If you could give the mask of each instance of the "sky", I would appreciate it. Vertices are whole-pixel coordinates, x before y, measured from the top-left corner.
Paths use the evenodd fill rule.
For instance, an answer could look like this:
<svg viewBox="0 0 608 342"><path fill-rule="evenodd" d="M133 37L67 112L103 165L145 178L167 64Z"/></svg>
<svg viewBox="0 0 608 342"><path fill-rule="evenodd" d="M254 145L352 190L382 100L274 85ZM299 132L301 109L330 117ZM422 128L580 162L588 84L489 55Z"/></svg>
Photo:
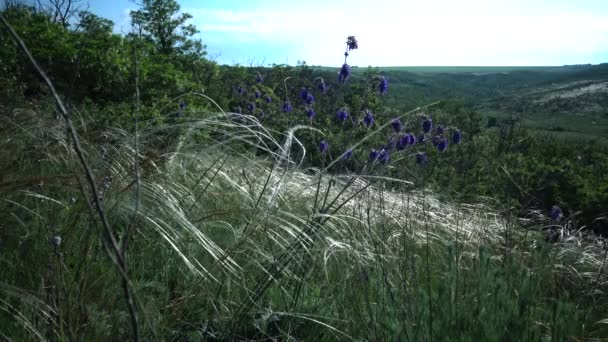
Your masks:
<svg viewBox="0 0 608 342"><path fill-rule="evenodd" d="M342 64L346 37L352 34L358 38L360 48L349 55L349 64L363 66L533 66L541 65L594 64L608 62L608 0L357 0L257 1L233 0L178 0L182 11L193 15L191 22L201 31L198 36L207 46L208 57L220 63L260 66L274 63L295 65L299 60L311 65L338 66ZM91 12L115 21L115 31L125 33L130 30L129 11L139 8L134 0L89 0Z"/></svg>

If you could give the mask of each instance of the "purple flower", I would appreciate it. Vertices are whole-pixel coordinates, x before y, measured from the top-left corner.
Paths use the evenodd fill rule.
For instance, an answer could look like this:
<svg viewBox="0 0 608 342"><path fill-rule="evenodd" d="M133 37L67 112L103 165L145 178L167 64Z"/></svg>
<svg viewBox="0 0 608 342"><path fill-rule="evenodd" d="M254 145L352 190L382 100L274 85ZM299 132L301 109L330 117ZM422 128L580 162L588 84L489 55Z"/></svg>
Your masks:
<svg viewBox="0 0 608 342"><path fill-rule="evenodd" d="M327 151L328 147L328 144L325 139L321 140L319 145L319 149L321 153L325 153Z"/></svg>
<svg viewBox="0 0 608 342"><path fill-rule="evenodd" d="M369 160L372 161L376 160L378 157L378 151L374 149L371 149L369 153Z"/></svg>
<svg viewBox="0 0 608 342"><path fill-rule="evenodd" d="M388 82L387 79L383 76L381 76L379 85L378 86L379 91L381 95L384 95L387 91L388 86Z"/></svg>
<svg viewBox="0 0 608 342"><path fill-rule="evenodd" d="M352 149L348 149L345 153L342 158L345 159L350 159L352 157L353 153Z"/></svg>
<svg viewBox="0 0 608 342"><path fill-rule="evenodd" d="M401 120L398 118L396 118L392 120L391 125L393 129L396 133L399 133L401 131L402 125Z"/></svg>
<svg viewBox="0 0 608 342"><path fill-rule="evenodd" d="M256 75L255 81L259 84L263 82L263 78L264 79L262 75L258 72Z"/></svg>
<svg viewBox="0 0 608 342"><path fill-rule="evenodd" d="M305 101L306 101L307 104L310 105L314 103L315 99L314 95L312 93L308 93Z"/></svg>
<svg viewBox="0 0 608 342"><path fill-rule="evenodd" d="M260 98L261 94L257 89L254 93L254 97L257 99Z"/></svg>
<svg viewBox="0 0 608 342"><path fill-rule="evenodd" d="M440 139L437 144L437 147L438 151L443 152L447 149L447 140L445 139Z"/></svg>
<svg viewBox="0 0 608 342"><path fill-rule="evenodd" d="M422 123L422 128L424 133L428 133L431 131L432 127L432 119L430 118L426 118Z"/></svg>
<svg viewBox="0 0 608 342"><path fill-rule="evenodd" d="M404 150L407 146L409 143L409 136L407 135L403 135L405 136L401 136L398 138L396 146L397 150Z"/></svg>
<svg viewBox="0 0 608 342"><path fill-rule="evenodd" d="M288 100L284 101L284 102L282 106L282 111L285 113L289 113L293 111L293 108L291 104Z"/></svg>
<svg viewBox="0 0 608 342"><path fill-rule="evenodd" d="M236 88L236 90L237 94L242 95L244 94L244 88L240 85L239 84Z"/></svg>
<svg viewBox="0 0 608 342"><path fill-rule="evenodd" d="M374 124L374 118L372 112L368 110L366 110L365 113L365 115L363 119L363 122L365 126L370 127Z"/></svg>
<svg viewBox="0 0 608 342"><path fill-rule="evenodd" d="M408 144L411 145L412 145L416 144L416 138L413 134L409 133L407 134L408 140Z"/></svg>
<svg viewBox="0 0 608 342"><path fill-rule="evenodd" d="M255 104L251 102L250 101L247 105L247 107L248 111L253 112L255 109Z"/></svg>
<svg viewBox="0 0 608 342"><path fill-rule="evenodd" d="M339 74L339 80L342 84L343 83L349 78L351 73L351 69L349 65L345 63L341 68Z"/></svg>
<svg viewBox="0 0 608 342"><path fill-rule="evenodd" d="M344 109L339 109L337 112L337 118L338 120L343 122L347 120L348 118L348 114L346 110Z"/></svg>
<svg viewBox="0 0 608 342"><path fill-rule="evenodd" d="M389 151L385 149L382 149L379 154L378 159L379 162L383 164L386 164L389 160Z"/></svg>
<svg viewBox="0 0 608 342"><path fill-rule="evenodd" d="M554 205L551 209L550 213L550 217L552 221L557 221L561 218L562 214L562 212L560 208L558 206Z"/></svg>
<svg viewBox="0 0 608 342"><path fill-rule="evenodd" d="M316 113L314 109L310 107L310 108L307 109L306 112L307 117L311 119L315 117L316 115Z"/></svg>
<svg viewBox="0 0 608 342"><path fill-rule="evenodd" d="M461 142L462 138L461 132L459 130L455 130L453 133L452 140L454 144L459 144Z"/></svg>
<svg viewBox="0 0 608 342"><path fill-rule="evenodd" d="M259 109L258 110L258 116L261 120L262 119L265 117L265 112L263 110Z"/></svg>
<svg viewBox="0 0 608 342"><path fill-rule="evenodd" d="M355 37L356 36L349 36L347 37L347 41L346 43L349 51L352 50L354 50L358 48L358 43Z"/></svg>
<svg viewBox="0 0 608 342"><path fill-rule="evenodd" d="M271 103L272 101L272 99L270 95L266 94L265 93L264 98L265 102L267 103Z"/></svg>
<svg viewBox="0 0 608 342"><path fill-rule="evenodd" d="M424 134L420 134L417 139L419 144L424 144L425 142L425 136Z"/></svg>
<svg viewBox="0 0 608 342"><path fill-rule="evenodd" d="M179 105L179 109L182 110L184 110L186 106L186 102L182 101L180 101Z"/></svg>
<svg viewBox="0 0 608 342"><path fill-rule="evenodd" d="M444 127L440 125L436 127L436 131L438 135L442 135L444 132Z"/></svg>
<svg viewBox="0 0 608 342"><path fill-rule="evenodd" d="M416 154L416 162L419 164L423 164L427 162L427 156L425 152L420 152Z"/></svg>
<svg viewBox="0 0 608 342"><path fill-rule="evenodd" d="M308 96L308 90L304 87L302 87L300 91L300 96L303 101L306 101Z"/></svg>

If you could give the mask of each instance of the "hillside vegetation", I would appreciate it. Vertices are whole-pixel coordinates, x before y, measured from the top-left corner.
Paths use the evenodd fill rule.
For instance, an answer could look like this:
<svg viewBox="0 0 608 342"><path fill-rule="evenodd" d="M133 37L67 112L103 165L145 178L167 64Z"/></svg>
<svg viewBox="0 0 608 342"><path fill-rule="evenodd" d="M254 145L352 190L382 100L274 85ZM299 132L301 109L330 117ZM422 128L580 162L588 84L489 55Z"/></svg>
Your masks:
<svg viewBox="0 0 608 342"><path fill-rule="evenodd" d="M140 9L132 12L133 31L123 36L113 32L113 22L86 11L72 11L68 19L53 14L52 7L31 7L8 1L1 13L0 59L0 338L8 340L172 340L312 340L502 341L511 340L599 340L608 338L608 219L608 148L606 144L606 65L535 68L477 69L350 68L347 57L366 45L348 36L341 68L278 65L250 67L220 65L206 58L205 47L174 0L144 0Z"/></svg>

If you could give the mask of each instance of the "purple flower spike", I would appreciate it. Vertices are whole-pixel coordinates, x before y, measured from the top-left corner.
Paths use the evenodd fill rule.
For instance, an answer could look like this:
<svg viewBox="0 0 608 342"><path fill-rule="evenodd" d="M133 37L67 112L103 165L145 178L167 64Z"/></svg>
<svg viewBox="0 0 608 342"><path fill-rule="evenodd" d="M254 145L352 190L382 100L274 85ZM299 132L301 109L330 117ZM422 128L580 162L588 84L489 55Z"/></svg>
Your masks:
<svg viewBox="0 0 608 342"><path fill-rule="evenodd" d="M447 148L447 140L443 139L440 139L437 144L437 148L439 152L444 152Z"/></svg>
<svg viewBox="0 0 608 342"><path fill-rule="evenodd" d="M240 85L239 84L236 88L236 90L237 94L242 95L244 94L244 88Z"/></svg>
<svg viewBox="0 0 608 342"><path fill-rule="evenodd" d="M408 139L409 141L409 145L415 145L416 143L416 138L413 134L409 133L406 135L410 138Z"/></svg>
<svg viewBox="0 0 608 342"><path fill-rule="evenodd" d="M258 72L256 75L256 80L255 78L256 83L260 84L261 83L262 83L264 79L262 75Z"/></svg>
<svg viewBox="0 0 608 342"><path fill-rule="evenodd" d="M363 120L364 125L369 128L370 127L374 124L374 118L372 112L368 110L366 110L365 113Z"/></svg>
<svg viewBox="0 0 608 342"><path fill-rule="evenodd" d="M444 127L440 125L441 126L437 126L436 129L436 131L438 135L442 135L444 132Z"/></svg>
<svg viewBox="0 0 608 342"><path fill-rule="evenodd" d="M388 86L388 82L386 78L383 76L381 76L379 86L378 84L378 89L381 95L382 95L386 94Z"/></svg>
<svg viewBox="0 0 608 342"><path fill-rule="evenodd" d="M347 41L346 43L348 47L348 50L354 50L358 48L358 43L355 37L356 36L349 36L348 38L347 36Z"/></svg>
<svg viewBox="0 0 608 342"><path fill-rule="evenodd" d="M304 87L302 87L300 91L300 96L303 101L306 101L308 96L308 90Z"/></svg>
<svg viewBox="0 0 608 342"><path fill-rule="evenodd" d="M285 113L289 113L293 111L293 108L290 102L286 100L283 104L282 107L282 111Z"/></svg>
<svg viewBox="0 0 608 342"><path fill-rule="evenodd" d="M426 153L422 152L420 152L416 154L416 162L419 164L425 164L427 161L427 157Z"/></svg>
<svg viewBox="0 0 608 342"><path fill-rule="evenodd" d="M255 109L256 108L254 103L250 102L247 104L247 108L249 112L253 112Z"/></svg>
<svg viewBox="0 0 608 342"><path fill-rule="evenodd" d="M260 98L261 94L257 89L254 93L254 97L257 99Z"/></svg>
<svg viewBox="0 0 608 342"><path fill-rule="evenodd" d="M313 94L312 93L308 93L306 99L306 103L309 105L313 104L315 100L315 98Z"/></svg>
<svg viewBox="0 0 608 342"><path fill-rule="evenodd" d="M337 112L337 119L342 122L346 121L348 118L348 114L346 110L344 109L339 109Z"/></svg>
<svg viewBox="0 0 608 342"><path fill-rule="evenodd" d="M395 118L391 123L391 125L393 129L396 133L399 133L401 131L402 125L401 121L399 118Z"/></svg>
<svg viewBox="0 0 608 342"><path fill-rule="evenodd" d="M562 217L562 213L561 209L557 206L553 206L550 213L550 217L552 221L557 221Z"/></svg>
<svg viewBox="0 0 608 342"><path fill-rule="evenodd" d="M378 154L379 154L377 150L373 149L371 149L369 153L369 160L372 161L376 160L378 158Z"/></svg>
<svg viewBox="0 0 608 342"><path fill-rule="evenodd" d="M462 139L462 135L460 131L456 130L453 133L452 140L454 144L458 144L460 143Z"/></svg>
<svg viewBox="0 0 608 342"><path fill-rule="evenodd" d="M184 110L186 106L186 102L182 101L180 101L179 105L179 109L182 110Z"/></svg>
<svg viewBox="0 0 608 342"><path fill-rule="evenodd" d="M343 83L349 78L351 73L351 69L349 65L345 63L341 68L339 74L339 80L342 84Z"/></svg>
<svg viewBox="0 0 608 342"><path fill-rule="evenodd" d="M404 150L407 146L409 143L409 136L407 135L403 135L405 136L401 136L398 138L396 146L397 150Z"/></svg>
<svg viewBox="0 0 608 342"><path fill-rule="evenodd" d="M266 103L271 103L272 101L272 99L270 95L266 94L265 96L264 94L264 99Z"/></svg>
<svg viewBox="0 0 608 342"><path fill-rule="evenodd" d="M319 149L321 153L325 153L327 151L328 147L328 142L327 144L326 140L321 140L319 145Z"/></svg>
<svg viewBox="0 0 608 342"><path fill-rule="evenodd" d="M316 113L314 109L313 108L309 108L306 110L306 114L309 119L313 119L316 115Z"/></svg>
<svg viewBox="0 0 608 342"><path fill-rule="evenodd" d="M431 131L432 127L432 119L430 118L426 118L422 123L422 128L424 133L428 133Z"/></svg>
<svg viewBox="0 0 608 342"><path fill-rule="evenodd" d="M425 141L425 136L424 134L420 134L417 139L419 145L420 144L423 144L427 141Z"/></svg>

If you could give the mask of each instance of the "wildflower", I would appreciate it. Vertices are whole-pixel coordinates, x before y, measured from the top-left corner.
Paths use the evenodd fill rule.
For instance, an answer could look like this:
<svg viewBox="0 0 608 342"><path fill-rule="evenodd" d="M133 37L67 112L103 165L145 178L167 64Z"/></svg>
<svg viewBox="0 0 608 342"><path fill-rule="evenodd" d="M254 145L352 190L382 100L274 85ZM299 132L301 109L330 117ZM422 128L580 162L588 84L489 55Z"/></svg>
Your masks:
<svg viewBox="0 0 608 342"><path fill-rule="evenodd" d="M351 73L351 69L349 65L345 63L344 63L340 70L339 75L339 80L342 84L343 83L349 78Z"/></svg>
<svg viewBox="0 0 608 342"><path fill-rule="evenodd" d="M261 94L257 89L254 93L254 97L257 99L260 98Z"/></svg>
<svg viewBox="0 0 608 342"><path fill-rule="evenodd" d="M408 138L408 143L409 145L413 145L416 144L416 138L413 134L409 133L406 135Z"/></svg>
<svg viewBox="0 0 608 342"><path fill-rule="evenodd" d="M288 113L292 112L293 108L291 104L287 99L283 104L282 106L282 110L284 113Z"/></svg>
<svg viewBox="0 0 608 342"><path fill-rule="evenodd" d="M370 127L372 126L374 122L374 118L372 112L368 110L366 110L365 113L365 115L363 119L363 122L365 126Z"/></svg>
<svg viewBox="0 0 608 342"><path fill-rule="evenodd" d="M240 106L236 106L234 109L234 112L240 114L242 114L242 108Z"/></svg>
<svg viewBox="0 0 608 342"><path fill-rule="evenodd" d="M557 221L561 218L562 214L562 212L560 208L558 206L554 205L551 209L550 213L550 217L552 221Z"/></svg>
<svg viewBox="0 0 608 342"><path fill-rule="evenodd" d="M272 101L272 99L270 95L266 94L265 93L264 98L265 102L267 103L271 103Z"/></svg>
<svg viewBox="0 0 608 342"><path fill-rule="evenodd" d="M247 105L247 108L249 112L253 112L254 111L256 107L254 103L253 102L249 102Z"/></svg>
<svg viewBox="0 0 608 342"><path fill-rule="evenodd" d="M259 84L263 82L263 78L264 79L262 75L258 72L256 75L255 81Z"/></svg>
<svg viewBox="0 0 608 342"><path fill-rule="evenodd" d="M315 117L316 115L316 113L313 108L312 109L311 107L307 109L306 112L307 117L311 119Z"/></svg>
<svg viewBox="0 0 608 342"><path fill-rule="evenodd" d="M393 129L396 133L399 133L401 131L402 125L401 120L398 118L394 118L391 124Z"/></svg>
<svg viewBox="0 0 608 342"><path fill-rule="evenodd" d="M424 134L420 134L417 139L419 145L420 144L423 144L427 141L425 141L425 136Z"/></svg>
<svg viewBox="0 0 608 342"><path fill-rule="evenodd" d="M431 131L432 127L432 119L430 118L426 118L422 123L422 128L424 133L428 133Z"/></svg>
<svg viewBox="0 0 608 342"><path fill-rule="evenodd" d="M321 153L325 153L327 151L328 147L328 144L325 139L321 140L319 145L319 149Z"/></svg>
<svg viewBox="0 0 608 342"><path fill-rule="evenodd" d="M385 149L382 149L379 154L378 159L379 162L383 164L386 164L389 160L389 151Z"/></svg>
<svg viewBox="0 0 608 342"><path fill-rule="evenodd" d="M186 102L182 101L180 101L179 106L180 111L183 111L184 110L186 106Z"/></svg>
<svg viewBox="0 0 608 342"><path fill-rule="evenodd" d="M349 51L352 50L354 50L358 48L358 43L355 37L356 36L349 36L347 37L347 41L346 43Z"/></svg>
<svg viewBox="0 0 608 342"><path fill-rule="evenodd" d="M388 86L388 82L386 78L383 76L381 76L379 86L378 84L378 89L381 95L384 95L387 91Z"/></svg>
<svg viewBox="0 0 608 342"><path fill-rule="evenodd" d="M453 133L452 140L454 144L458 144L460 143L462 139L461 132L459 130L455 130Z"/></svg>
<svg viewBox="0 0 608 342"><path fill-rule="evenodd" d="M350 159L352 157L353 153L352 149L348 149L343 156L343 159Z"/></svg>
<svg viewBox="0 0 608 342"><path fill-rule="evenodd" d="M337 112L337 116L338 120L343 122L347 120L348 118L348 114L346 110L344 109L339 109Z"/></svg>
<svg viewBox="0 0 608 342"><path fill-rule="evenodd" d="M369 160L372 161L376 160L378 157L378 151L374 149L371 149L369 153Z"/></svg>
<svg viewBox="0 0 608 342"><path fill-rule="evenodd" d="M306 101L308 96L308 90L304 87L302 87L300 91L300 96L303 101Z"/></svg>
<svg viewBox="0 0 608 342"><path fill-rule="evenodd" d="M436 131L438 135L442 135L444 132L444 127L440 125L436 127Z"/></svg>
<svg viewBox="0 0 608 342"><path fill-rule="evenodd" d="M437 147L438 151L443 152L447 149L447 140L443 139L440 139L437 145Z"/></svg>
<svg viewBox="0 0 608 342"><path fill-rule="evenodd" d="M244 88L240 85L239 84L236 88L236 90L237 94L242 95L244 94Z"/></svg>
<svg viewBox="0 0 608 342"><path fill-rule="evenodd" d="M441 140L442 139L438 136L434 136L432 142L435 147L437 147L439 143Z"/></svg>
<svg viewBox="0 0 608 342"><path fill-rule="evenodd" d="M259 119L263 119L265 116L265 112L263 110L259 109L258 110L258 115Z"/></svg>
<svg viewBox="0 0 608 342"><path fill-rule="evenodd" d="M403 135L405 136L401 136L398 138L396 146L397 150L404 150L409 143L409 136L407 135Z"/></svg>
<svg viewBox="0 0 608 342"><path fill-rule="evenodd" d="M307 104L310 105L314 103L315 99L314 95L312 93L308 93L305 101L306 101Z"/></svg>
<svg viewBox="0 0 608 342"><path fill-rule="evenodd" d="M423 164L427 162L427 156L425 152L420 152L416 154L416 162L419 164Z"/></svg>

